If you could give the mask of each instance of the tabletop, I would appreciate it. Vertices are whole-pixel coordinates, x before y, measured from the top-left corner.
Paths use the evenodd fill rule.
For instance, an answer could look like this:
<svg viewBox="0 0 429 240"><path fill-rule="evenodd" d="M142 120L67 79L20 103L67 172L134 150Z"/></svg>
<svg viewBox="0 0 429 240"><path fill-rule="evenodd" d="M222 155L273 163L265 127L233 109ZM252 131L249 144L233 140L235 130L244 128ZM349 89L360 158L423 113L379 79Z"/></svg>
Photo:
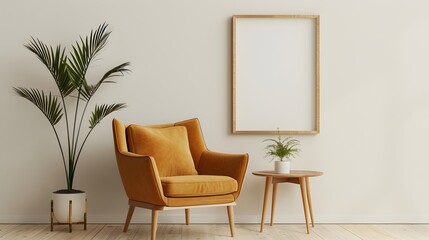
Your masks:
<svg viewBox="0 0 429 240"><path fill-rule="evenodd" d="M314 177L323 175L323 172L316 171L298 170L291 170L289 174L278 174L274 172L276 171L270 170L266 170L262 171L256 171L252 172L253 175L260 176L270 177L283 178L291 178L310 177Z"/></svg>

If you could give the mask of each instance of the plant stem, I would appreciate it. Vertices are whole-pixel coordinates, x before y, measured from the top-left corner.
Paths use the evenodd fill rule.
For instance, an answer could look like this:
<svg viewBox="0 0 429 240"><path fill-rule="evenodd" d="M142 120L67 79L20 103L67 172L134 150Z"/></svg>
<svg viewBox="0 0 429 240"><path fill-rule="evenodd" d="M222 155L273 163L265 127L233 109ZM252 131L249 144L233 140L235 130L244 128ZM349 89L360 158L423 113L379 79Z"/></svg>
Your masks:
<svg viewBox="0 0 429 240"><path fill-rule="evenodd" d="M78 129L75 143L73 155L74 153L75 157L77 147L80 134L80 132L84 116L86 112L87 107L91 98L89 98L86 103L82 113ZM79 156L78 155L75 159L75 165L79 158Z"/></svg>
<svg viewBox="0 0 429 240"><path fill-rule="evenodd" d="M84 79L83 75L81 80L80 78L80 82L78 92L78 96L77 96L75 112L73 125L73 129L72 144L71 149L69 149L71 156L69 160L69 175L70 181L69 179L70 185L69 190L72 190L73 185L74 173L74 167L76 160L75 151L76 153L75 147L77 144L78 136L76 139L76 144L75 142L76 126L80 100L81 91Z"/></svg>
<svg viewBox="0 0 429 240"><path fill-rule="evenodd" d="M75 156L75 160L73 165L72 168L72 174L71 180L73 183L74 177L74 175L78 160L79 160L80 154L81 149L76 157L76 152L79 138L80 134L81 127L86 110L89 103L90 98L89 98L85 105L84 109L82 113L78 129L77 133L77 137L76 137L73 155ZM85 143L87 136L82 144L81 150ZM87 137L89 135L88 133Z"/></svg>
<svg viewBox="0 0 429 240"><path fill-rule="evenodd" d="M62 102L64 111L64 115L66 123L67 140L68 148L68 156L70 160L70 146L71 148L70 141L70 134L68 117L67 108L65 103L65 99L63 95L60 90ZM67 186L68 190L71 190L70 182L69 178L69 174L67 170L70 166L70 162L67 169L67 167L60 140L59 139L57 133L56 134L57 140L59 143L62 154L64 167L65 169L66 174ZM59 90L60 88L57 84L58 88Z"/></svg>
<svg viewBox="0 0 429 240"><path fill-rule="evenodd" d="M52 127L54 131L58 144L60 148L62 158L64 166L64 168L66 176L67 186L69 186L69 180L68 176L67 167L65 160L65 158L63 150L60 139L59 138L58 134L54 125L51 124Z"/></svg>
<svg viewBox="0 0 429 240"><path fill-rule="evenodd" d="M78 161L83 148L89 136L95 127L94 125L94 127L89 130L91 131L89 131L84 139L84 141L82 143L77 156L75 164L73 167L73 175L74 175L75 170L77 166ZM74 176L72 176L73 179Z"/></svg>

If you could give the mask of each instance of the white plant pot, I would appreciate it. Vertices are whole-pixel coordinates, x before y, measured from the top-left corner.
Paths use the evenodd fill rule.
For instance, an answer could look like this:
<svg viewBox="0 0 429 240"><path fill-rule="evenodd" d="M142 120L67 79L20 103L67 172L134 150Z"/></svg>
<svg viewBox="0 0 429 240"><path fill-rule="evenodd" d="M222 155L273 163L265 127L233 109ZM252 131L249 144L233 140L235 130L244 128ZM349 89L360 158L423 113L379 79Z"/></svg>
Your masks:
<svg viewBox="0 0 429 240"><path fill-rule="evenodd" d="M72 200L72 223L83 222L84 220L84 216L86 205L86 192L76 193L58 193L54 192L53 194L52 192L53 208L54 216L56 220L60 223L69 223L69 201Z"/></svg>
<svg viewBox="0 0 429 240"><path fill-rule="evenodd" d="M290 172L290 161L275 161L275 173L282 174L289 174Z"/></svg>

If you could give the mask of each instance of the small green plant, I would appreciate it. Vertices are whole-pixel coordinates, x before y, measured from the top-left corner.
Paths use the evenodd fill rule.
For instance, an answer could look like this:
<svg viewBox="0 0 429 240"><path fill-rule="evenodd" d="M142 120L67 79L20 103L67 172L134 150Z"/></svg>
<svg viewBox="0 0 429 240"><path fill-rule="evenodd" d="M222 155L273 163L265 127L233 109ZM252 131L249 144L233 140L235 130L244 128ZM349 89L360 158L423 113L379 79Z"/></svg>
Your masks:
<svg viewBox="0 0 429 240"><path fill-rule="evenodd" d="M278 129L278 136L277 140L275 139L266 139L262 142L271 142L273 143L268 145L264 148L267 150L265 157L272 157L271 161L277 159L277 158L281 161L289 161L297 155L300 151L298 147L300 144L299 140L293 139L289 137L282 139L280 135L280 131Z"/></svg>

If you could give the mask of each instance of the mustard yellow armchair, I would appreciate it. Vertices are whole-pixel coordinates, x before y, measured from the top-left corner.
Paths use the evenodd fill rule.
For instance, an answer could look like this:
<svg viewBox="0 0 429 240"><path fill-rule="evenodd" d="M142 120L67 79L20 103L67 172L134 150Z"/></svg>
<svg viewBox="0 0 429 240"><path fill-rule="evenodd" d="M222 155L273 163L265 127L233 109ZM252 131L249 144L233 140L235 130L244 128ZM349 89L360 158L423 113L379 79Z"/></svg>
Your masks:
<svg viewBox="0 0 429 240"><path fill-rule="evenodd" d="M129 199L129 208L124 228L124 233L128 229L135 207L139 207L152 210L152 218L151 239L156 240L157 219L159 211L175 209L185 209L185 218L187 226L190 221L190 209L195 207L226 206L229 220L231 237L234 237L234 221L233 208L242 188L248 162L248 154L226 154L209 151L205 144L198 119L192 119L170 124L143 126L131 124L127 126L114 118L113 123L113 133L117 164L125 191Z"/></svg>

